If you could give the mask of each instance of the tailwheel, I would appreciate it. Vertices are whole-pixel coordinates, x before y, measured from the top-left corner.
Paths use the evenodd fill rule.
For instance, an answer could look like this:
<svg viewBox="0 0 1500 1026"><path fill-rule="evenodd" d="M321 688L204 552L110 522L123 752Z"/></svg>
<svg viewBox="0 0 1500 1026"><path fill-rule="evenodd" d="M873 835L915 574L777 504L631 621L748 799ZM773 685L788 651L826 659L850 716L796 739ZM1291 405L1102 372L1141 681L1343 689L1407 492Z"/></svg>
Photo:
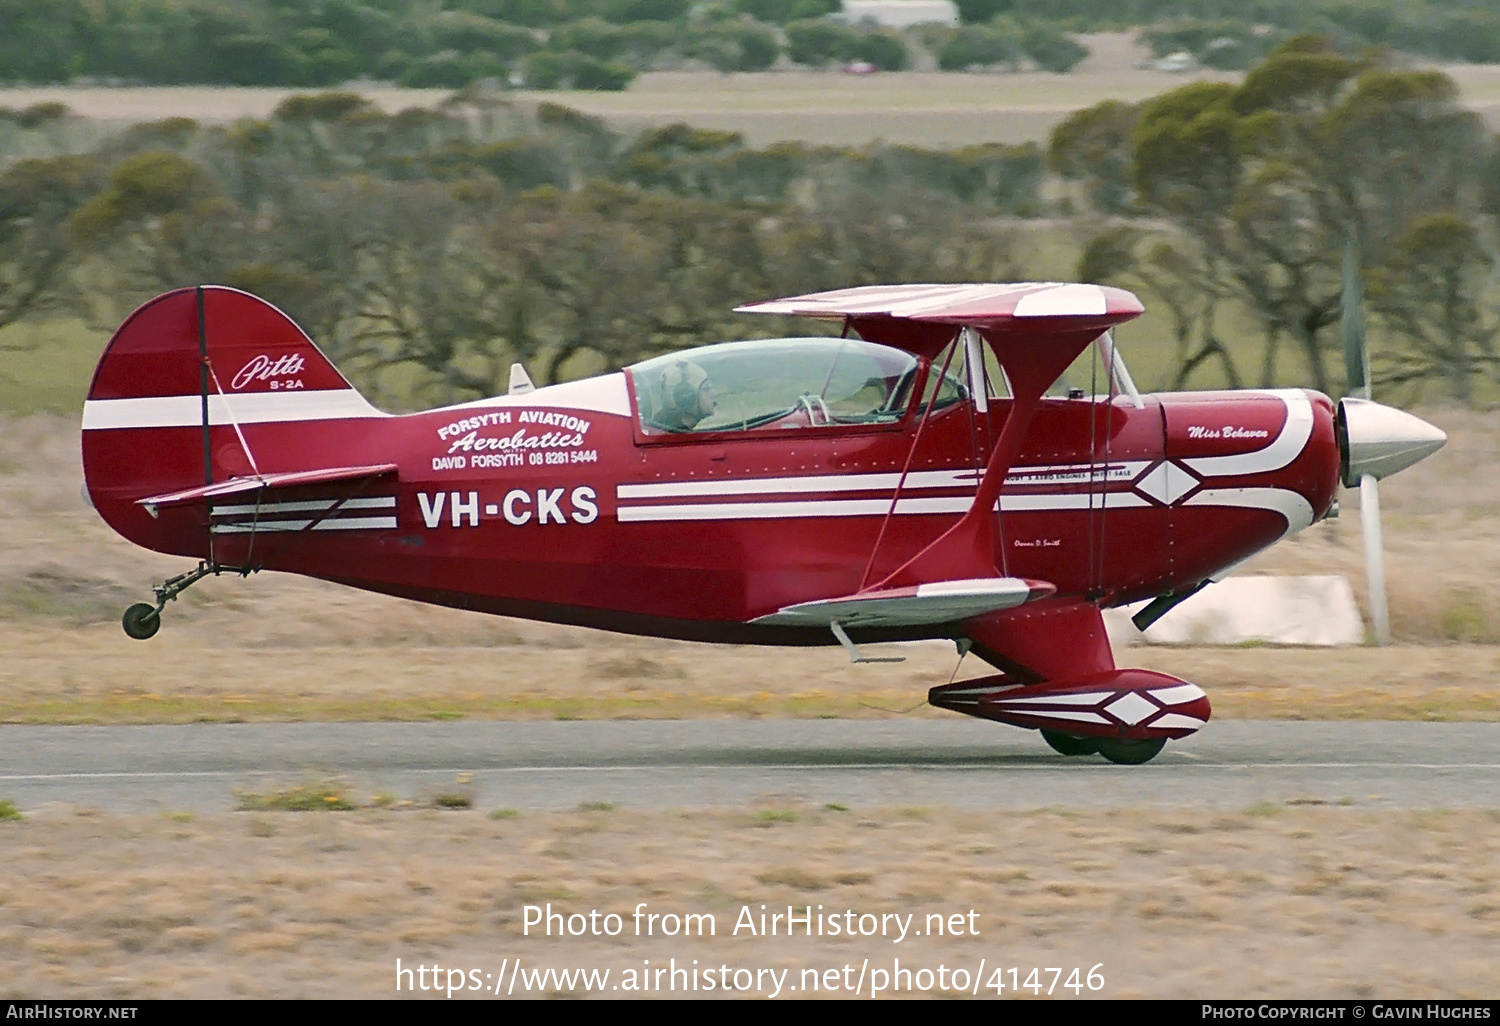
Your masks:
<svg viewBox="0 0 1500 1026"><path fill-rule="evenodd" d="M160 628L161 620L159 608L147 603L136 603L127 608L122 618L122 626L128 636L137 640L145 640L154 636Z"/></svg>
<svg viewBox="0 0 1500 1026"><path fill-rule="evenodd" d="M1065 756L1085 756L1095 754L1101 751L1099 739L1078 737L1043 728L1040 732L1043 738L1052 749Z"/></svg>
<svg viewBox="0 0 1500 1026"><path fill-rule="evenodd" d="M1109 761L1124 765L1137 765L1146 763L1155 757L1163 748L1166 742L1165 738L1130 739L1118 738L1099 738L1097 742L1097 751Z"/></svg>
<svg viewBox="0 0 1500 1026"><path fill-rule="evenodd" d="M247 575L256 568L234 568L204 560L197 568L172 578L153 588L157 600L155 604L137 603L127 609L122 618L122 626L128 636L137 640L147 640L157 633L161 624L161 613L167 602L175 600L177 596L197 582L210 574L217 575L227 569Z"/></svg>

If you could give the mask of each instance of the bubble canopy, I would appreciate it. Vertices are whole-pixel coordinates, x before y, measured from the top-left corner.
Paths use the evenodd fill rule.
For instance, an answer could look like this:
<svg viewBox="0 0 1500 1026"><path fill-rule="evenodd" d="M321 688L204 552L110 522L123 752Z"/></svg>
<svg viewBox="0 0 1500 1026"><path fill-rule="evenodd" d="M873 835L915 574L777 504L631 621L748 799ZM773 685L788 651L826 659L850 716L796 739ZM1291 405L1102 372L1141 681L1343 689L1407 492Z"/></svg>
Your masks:
<svg viewBox="0 0 1500 1026"><path fill-rule="evenodd" d="M649 434L679 434L769 429L893 424L905 415L921 362L908 352L855 338L810 337L749 340L717 344L660 356L628 367L643 431ZM940 392L939 405L963 397L963 387L950 378Z"/></svg>

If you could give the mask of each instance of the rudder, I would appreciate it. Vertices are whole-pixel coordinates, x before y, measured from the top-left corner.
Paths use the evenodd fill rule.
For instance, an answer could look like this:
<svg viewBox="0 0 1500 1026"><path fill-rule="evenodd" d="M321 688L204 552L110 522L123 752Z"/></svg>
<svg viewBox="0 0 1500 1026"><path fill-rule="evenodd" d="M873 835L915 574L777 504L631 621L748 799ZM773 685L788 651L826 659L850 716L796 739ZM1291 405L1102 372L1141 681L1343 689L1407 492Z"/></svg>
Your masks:
<svg viewBox="0 0 1500 1026"><path fill-rule="evenodd" d="M90 499L107 522L126 538L156 550L200 557L207 552L207 525L200 510L150 517L136 503L140 498L256 474L296 471L326 465L330 449L347 452L350 431L319 432L320 446L301 424L311 421L354 421L385 416L369 405L288 315L253 295L219 285L171 291L142 305L117 330L102 354L89 390L83 416L83 466Z"/></svg>

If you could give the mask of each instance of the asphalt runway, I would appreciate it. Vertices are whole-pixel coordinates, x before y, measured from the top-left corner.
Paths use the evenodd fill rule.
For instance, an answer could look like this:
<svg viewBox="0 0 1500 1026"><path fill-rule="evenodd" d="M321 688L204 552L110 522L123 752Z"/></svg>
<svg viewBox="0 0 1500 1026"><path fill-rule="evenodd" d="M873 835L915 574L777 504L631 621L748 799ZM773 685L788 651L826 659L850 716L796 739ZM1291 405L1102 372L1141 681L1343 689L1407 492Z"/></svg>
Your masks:
<svg viewBox="0 0 1500 1026"><path fill-rule="evenodd" d="M1242 809L1256 802L1298 800L1390 808L1500 807L1500 723L1332 722L1216 722L1142 766L1114 766L1097 757L1068 759L1053 753L1034 732L973 720L774 720L270 724L97 727L0 727L0 796L29 811L74 806L121 812L229 810L237 805L236 791L262 792L331 773L368 795L385 792L420 802L453 790L471 793L476 808L564 809L599 800L637 808L739 806L760 801L826 803L860 806L945 806L977 809L1175 807Z"/></svg>

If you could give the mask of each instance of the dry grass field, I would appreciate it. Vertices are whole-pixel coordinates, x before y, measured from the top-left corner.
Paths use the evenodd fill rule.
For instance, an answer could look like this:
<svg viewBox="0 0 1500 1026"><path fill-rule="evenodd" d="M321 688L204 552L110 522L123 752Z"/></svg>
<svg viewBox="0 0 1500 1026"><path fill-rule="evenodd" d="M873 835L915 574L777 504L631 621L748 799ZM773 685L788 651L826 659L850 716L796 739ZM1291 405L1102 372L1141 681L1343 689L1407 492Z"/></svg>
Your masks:
<svg viewBox="0 0 1500 1026"><path fill-rule="evenodd" d="M772 797L746 806L655 812L597 806L568 813L431 807L343 790L327 792L358 811L140 815L54 805L13 813L0 801L0 855L13 883L0 891L0 997L395 996L395 963L494 972L518 957L526 969L635 970L677 962L787 972L782 985L803 986L802 970L964 967L1050 967L1101 967L1104 997L1493 997L1500 912L1500 816L1495 810L1416 813L1267 801L1238 812L1046 809L989 819L942 809L812 807ZM908 663L852 668L837 649L787 652L678 644L460 614L275 575L204 582L174 605L158 638L132 643L117 628L119 610L184 563L131 548L81 505L75 418L42 413L0 420L0 721L117 723L210 720L947 715L919 705L925 688L953 672L951 649L908 645ZM1394 621L1401 642L1395 649L1132 648L1121 659L1202 681L1221 717L1498 719L1500 564L1500 415L1426 411L1451 434L1450 447L1384 488ZM903 914L978 912L979 937L889 940L727 936L742 905ZM715 938L540 939L520 935L525 903L627 914L644 900L653 911L714 914ZM1248 572L1347 572L1359 582L1359 518L1348 514L1266 554ZM553 978L539 993L570 992Z"/></svg>
<svg viewBox="0 0 1500 1026"><path fill-rule="evenodd" d="M741 132L752 147L789 139L831 145L862 145L873 140L934 147L951 147L986 142L1044 142L1054 125L1071 111L1114 96L1140 100L1192 79L1150 71L1100 75L902 73L898 75L854 76L836 72L792 71L725 75L709 72L661 72L645 74L623 93L516 91L511 97L516 104L559 103L603 117L624 132L683 120L704 128ZM140 122L166 116L185 116L209 123L268 116L280 101L300 90L226 87L37 87L0 90L0 106L22 106L45 101L64 101L79 115L105 123ZM443 90L412 90L356 83L348 87L387 111L439 104L451 94Z"/></svg>
<svg viewBox="0 0 1500 1026"><path fill-rule="evenodd" d="M1067 113L1106 99L1140 100L1195 80L1231 80L1236 76L1208 71L1174 74L1148 69L1150 52L1128 33L1101 33L1084 37L1093 54L1070 74L1026 73L960 74L921 70L897 74L849 75L836 71L790 71L725 75L704 71L647 73L621 93L573 91L513 93L516 103L557 102L605 117L623 130L684 120L708 128L742 132L754 147L786 139L834 145L861 145L873 139L943 148L983 142L1042 142ZM260 88L150 87L34 87L0 90L0 106L15 107L59 99L85 117L111 122L134 122L180 115L210 122L266 116L293 90ZM1500 65L1443 65L1459 84L1462 101L1500 128ZM410 90L372 83L348 85L387 111L439 104L449 94L442 90Z"/></svg>
<svg viewBox="0 0 1500 1026"><path fill-rule="evenodd" d="M769 805L653 814L599 807L549 815L484 810L122 817L95 810L51 810L0 826L0 851L13 884L0 895L0 997L394 997L397 964L495 972L519 957L523 969L608 969L616 985L627 969L690 965L787 971L782 996L804 996L803 970L880 968L936 969L1012 967L1099 969L1103 997L1494 997L1500 931L1500 813L1388 813L1262 804L1236 814L1117 811L1101 818L1053 808L986 821L938 809L877 810ZM761 907L916 916L975 912L976 937L755 937L731 932L744 905L757 917ZM621 913L626 932L617 938L523 936L524 904L571 912ZM714 937L635 938L630 913L643 901L649 911L714 915Z"/></svg>

